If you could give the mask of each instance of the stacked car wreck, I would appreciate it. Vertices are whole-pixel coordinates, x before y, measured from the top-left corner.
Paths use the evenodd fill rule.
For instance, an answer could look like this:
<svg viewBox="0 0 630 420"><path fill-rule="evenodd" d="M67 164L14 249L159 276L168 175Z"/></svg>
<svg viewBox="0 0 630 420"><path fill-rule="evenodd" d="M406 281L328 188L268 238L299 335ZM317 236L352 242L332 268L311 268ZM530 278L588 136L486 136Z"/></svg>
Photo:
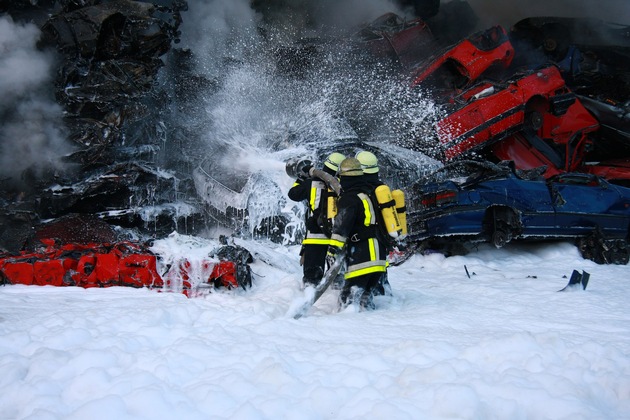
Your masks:
<svg viewBox="0 0 630 420"><path fill-rule="evenodd" d="M621 63L599 61L602 70L586 74L573 60L579 57L568 27L588 23L593 28L600 28L591 20L547 18L536 21L536 26L529 19L515 24L518 45L530 55L534 50L546 59L532 64L521 58L504 31L499 26L473 35L423 66L412 77L412 87L425 87L449 110L448 115L436 123L434 143L439 145L437 157L445 163L468 159L491 163L510 162L508 174L476 177L460 170L454 177L465 177L462 185L448 187L425 179L414 186L415 207L410 216L414 240L435 244L471 239L489 241L500 247L512 239L576 238L583 255L600 263L626 264L629 260L627 245L630 215L629 191L630 172L625 111L605 90L598 90L598 96L576 94L592 90L594 84L603 79L616 79L620 90L627 90L627 73L623 74L618 69L627 66L630 41L630 27L616 26L617 41L623 44L607 49L626 59ZM585 45L581 54L592 56L602 49L602 45ZM533 173L537 175L522 182L508 182L509 178L519 179L518 174ZM545 23L556 29L552 33L545 32ZM538 188L537 199L529 194ZM499 183L488 181L498 178L505 180ZM611 161L601 160L611 156L617 157ZM526 37L524 28L531 29ZM567 68L567 60L574 65Z"/></svg>
<svg viewBox="0 0 630 420"><path fill-rule="evenodd" d="M556 18L527 19L516 24L509 32L499 25L475 33L452 45L442 45L447 36L432 29L422 18L407 20L388 12L339 43L363 49L379 62L395 61L399 72L406 78L410 90L432 97L445 114L428 130L400 130L399 137L384 143L375 151L384 163L388 161L387 148L393 143L425 154L446 164L472 159L489 165L506 162L514 180L525 175L525 183L507 182L496 187L495 196L531 197L525 191L530 181L534 190L544 186L545 208L510 206L500 200L485 200L478 220L472 228L456 218L449 219L449 230L443 230L430 223L437 206L447 212L466 214L456 205L458 192L434 195L445 200L427 200L423 192L429 181L423 178L414 183L401 184L399 179L386 180L408 190L410 198L410 241L433 247L453 242L488 241L500 247L513 239L575 239L584 257L603 263L627 263L628 220L630 212L626 188L630 183L630 147L627 97L619 92L627 92L630 57L628 53L630 27L591 20ZM306 67L316 61L319 44L297 46L291 62L302 76ZM215 190L224 183L206 175L197 190L212 206L213 200L207 193L209 184ZM529 213L549 213L542 229L533 229L534 217L524 217L525 207ZM580 37L582 26L592 35L600 29L610 32L602 37ZM334 146L344 151L349 141L340 139ZM597 205L588 205L597 198L607 197ZM367 139L371 133L357 128ZM286 61L282 62L283 73L287 72ZM473 175L459 172L458 177ZM520 185L512 191L508 185ZM374 147L363 143L360 148ZM249 197L239 196L243 203ZM603 46L601 42L617 43ZM416 173L419 168L407 168ZM282 59L288 56L284 49Z"/></svg>
<svg viewBox="0 0 630 420"><path fill-rule="evenodd" d="M108 224L93 216L68 215L44 226L37 231L27 249L19 252L0 255L0 285L13 284L49 286L74 286L86 288L100 288L118 286L153 289L159 291L182 293L191 298L218 289L251 288L251 272L249 264L253 262L253 257L246 249L221 238L218 247L210 251L206 257L198 258L179 257L172 261L163 261L159 253L152 250L148 243L137 241L118 241L116 233Z"/></svg>

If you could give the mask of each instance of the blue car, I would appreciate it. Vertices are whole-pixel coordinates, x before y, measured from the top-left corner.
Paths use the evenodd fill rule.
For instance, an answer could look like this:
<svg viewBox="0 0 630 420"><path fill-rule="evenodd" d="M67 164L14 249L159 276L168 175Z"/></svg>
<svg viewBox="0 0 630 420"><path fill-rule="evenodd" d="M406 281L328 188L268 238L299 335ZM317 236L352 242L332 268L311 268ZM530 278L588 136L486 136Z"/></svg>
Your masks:
<svg viewBox="0 0 630 420"><path fill-rule="evenodd" d="M425 179L414 184L409 194L408 212L409 242L428 244L432 247L463 242L489 242L500 248L513 239L575 239L584 257L600 263L626 264L629 259L627 245L630 229L630 188L614 185L591 174L579 173L565 173L548 180L541 178L544 168L525 171L516 170L511 162L494 163L473 161L458 161L443 167Z"/></svg>

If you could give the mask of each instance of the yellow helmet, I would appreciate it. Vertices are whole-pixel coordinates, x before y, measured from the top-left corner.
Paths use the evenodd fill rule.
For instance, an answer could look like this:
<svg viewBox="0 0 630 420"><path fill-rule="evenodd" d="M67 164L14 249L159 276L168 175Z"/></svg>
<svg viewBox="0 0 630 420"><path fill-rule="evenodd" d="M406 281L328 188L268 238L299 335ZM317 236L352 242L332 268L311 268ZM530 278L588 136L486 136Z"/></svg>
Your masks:
<svg viewBox="0 0 630 420"><path fill-rule="evenodd" d="M340 176L359 176L363 175L363 171L361 167L359 160L353 157L349 157L344 159L340 164L338 174Z"/></svg>
<svg viewBox="0 0 630 420"><path fill-rule="evenodd" d="M336 172L338 170L340 163L346 158L343 154L336 152L330 154L327 158L324 163L324 166Z"/></svg>
<svg viewBox="0 0 630 420"><path fill-rule="evenodd" d="M378 173L379 169L377 157L372 153L368 151L360 151L355 156L361 164L364 173L369 174Z"/></svg>

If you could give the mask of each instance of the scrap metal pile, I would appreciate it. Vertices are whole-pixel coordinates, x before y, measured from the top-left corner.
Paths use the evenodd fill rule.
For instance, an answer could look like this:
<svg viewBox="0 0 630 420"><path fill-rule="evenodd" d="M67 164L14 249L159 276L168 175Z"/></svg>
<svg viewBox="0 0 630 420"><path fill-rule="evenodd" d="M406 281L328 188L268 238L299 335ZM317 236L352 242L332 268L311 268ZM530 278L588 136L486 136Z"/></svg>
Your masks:
<svg viewBox="0 0 630 420"><path fill-rule="evenodd" d="M0 4L0 17L6 13L18 25L36 25L40 31L38 50L54 52L56 71L50 87L63 111L62 132L72 150L50 169L44 164L25 170L21 176L0 178L1 203L0 218L0 249L12 252L20 251L38 225L74 213L95 215L115 226L155 235L168 234L179 227L189 229L188 234L204 226L204 217L195 207L194 193L186 167L179 165L181 159L186 159L186 149L181 147L180 136L186 136L185 130L169 122L169 109L174 101L169 93L176 81L161 82L159 78L165 67L164 57L171 52L173 44L179 42L181 15L187 8L186 0L160 0L151 2L124 0L42 0L38 1L18 0ZM28 141L17 137L12 142ZM178 153L173 153L171 148L178 148Z"/></svg>
<svg viewBox="0 0 630 420"><path fill-rule="evenodd" d="M485 178L472 173L459 172L457 176L466 180L462 187L424 184L429 180L420 179L409 186L410 240L434 245L468 241L489 241L499 247L513 239L575 239L582 255L599 263L625 264L629 261L630 215L630 26L583 18L528 18L516 23L509 32L499 25L472 34L453 44L439 48L437 54L429 55L440 43L423 19L406 20L390 12L377 19L358 33L366 49L379 58L395 58L400 72L408 81L411 91L430 96L444 112L430 130L404 132L392 142L426 154L446 164L470 160L487 164L487 169L508 162L509 171L496 170ZM427 200L425 193L429 186L434 197L448 196L448 200ZM508 172L514 177L526 176L524 184L510 183ZM531 191L540 191L533 201ZM501 182L483 182L500 178ZM532 201L519 204L524 199Z"/></svg>
<svg viewBox="0 0 630 420"><path fill-rule="evenodd" d="M408 55L399 61L410 76L410 88L431 95L447 114L436 123L433 132L424 138L410 138L406 146L425 152L444 163L446 173L458 162L475 161L483 165L485 174L474 170L453 173L461 182L420 180L409 188L411 242L447 249L471 241L488 241L499 247L513 239L536 239L573 238L583 256L599 263L626 264L630 258L630 129L630 26L603 22L594 19L554 18L526 18L513 26L509 33L500 25L475 33L410 67ZM411 29L426 34L427 28L415 23ZM405 44L391 44L394 51ZM495 169L500 164L508 170Z"/></svg>

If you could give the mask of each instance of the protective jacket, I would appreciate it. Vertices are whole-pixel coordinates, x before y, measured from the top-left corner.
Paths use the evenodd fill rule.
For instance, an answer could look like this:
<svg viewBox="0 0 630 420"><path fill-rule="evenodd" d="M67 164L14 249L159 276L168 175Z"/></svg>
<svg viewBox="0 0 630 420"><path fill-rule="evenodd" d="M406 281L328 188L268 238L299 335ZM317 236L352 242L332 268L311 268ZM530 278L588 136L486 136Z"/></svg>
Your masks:
<svg viewBox="0 0 630 420"><path fill-rule="evenodd" d="M290 199L297 202L308 201L305 223L307 232L302 242L302 247L300 252L303 269L303 284L318 284L323 276L326 262L326 254L330 241L331 229L330 222L327 218L328 189L325 183L319 179L307 178L309 179L298 178L287 194ZM325 171L329 173L333 171Z"/></svg>
<svg viewBox="0 0 630 420"><path fill-rule="evenodd" d="M387 270L385 270L374 287L373 290L374 295L384 295L388 294L391 295L391 287L388 278ZM365 181L371 186L371 194L375 195L376 188L385 184L381 180L378 173L365 173L364 176ZM377 229L377 238L385 250L384 257L386 262L386 267L390 267L387 261L387 256L391 248L390 241L383 232L383 229Z"/></svg>
<svg viewBox="0 0 630 420"><path fill-rule="evenodd" d="M288 197L295 202L308 201L307 211L305 219L305 224L307 231L303 244L325 245L329 245L330 241L329 238L331 233L330 229L330 225L327 219L327 205L329 192L325 183L321 180L309 178L310 179L297 179L288 193Z"/></svg>
<svg viewBox="0 0 630 420"><path fill-rule="evenodd" d="M377 217L373 203L369 196L373 189L364 176L359 177L342 177L341 184L344 191L338 201L338 212L333 224L333 232L331 238L331 245L339 247L347 246L346 254L347 264L345 279L350 280L369 274L386 272L386 250L384 245L378 238Z"/></svg>

